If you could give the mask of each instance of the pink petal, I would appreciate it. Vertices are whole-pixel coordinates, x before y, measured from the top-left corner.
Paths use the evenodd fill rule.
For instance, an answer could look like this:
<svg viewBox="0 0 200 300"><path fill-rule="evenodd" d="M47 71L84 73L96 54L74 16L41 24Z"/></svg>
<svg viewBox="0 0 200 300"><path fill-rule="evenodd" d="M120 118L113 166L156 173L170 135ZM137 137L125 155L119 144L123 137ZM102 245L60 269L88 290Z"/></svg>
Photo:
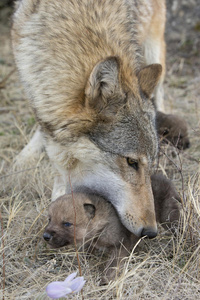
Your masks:
<svg viewBox="0 0 200 300"><path fill-rule="evenodd" d="M72 292L72 289L68 286L62 282L56 281L58 282L53 282L48 285L46 289L46 293L47 291L48 296L54 299L59 299L57 298L63 297Z"/></svg>

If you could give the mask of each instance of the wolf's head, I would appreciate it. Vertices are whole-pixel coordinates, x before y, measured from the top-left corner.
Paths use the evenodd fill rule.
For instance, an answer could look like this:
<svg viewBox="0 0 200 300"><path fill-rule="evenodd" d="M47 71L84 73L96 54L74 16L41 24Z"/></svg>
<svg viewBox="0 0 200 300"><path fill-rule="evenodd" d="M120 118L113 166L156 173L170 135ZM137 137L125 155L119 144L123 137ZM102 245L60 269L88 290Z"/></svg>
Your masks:
<svg viewBox="0 0 200 300"><path fill-rule="evenodd" d="M81 168L83 176L81 184L101 195L114 205L120 217L123 224L131 231L138 236L142 236L146 235L150 237L156 236L157 230L154 205L150 179L152 164L157 154L157 136L155 126L155 112L150 99L154 89L160 77L162 69L161 65L155 64L146 67L140 70L136 75L126 72L119 59L115 57L110 57L105 60L98 63L92 71L88 80L85 91L85 107L93 117L87 136L89 135L88 148L85 152L85 159L80 159L81 163L86 166ZM82 154L87 146L82 147ZM73 183L77 186L77 181ZM87 168L90 172L85 171ZM78 152L77 148L74 152Z"/></svg>
<svg viewBox="0 0 200 300"><path fill-rule="evenodd" d="M71 184L75 192L80 188L87 188L111 202L115 207L123 224L136 235L154 237L157 232L154 204L150 179L152 164L157 154L158 145L155 124L155 111L150 99L161 73L162 68L158 63L146 67L137 72L123 65L120 59L116 57L109 57L95 65L89 76L86 84L81 108L77 112L73 110L71 118L67 118L67 125L55 135L56 139L60 138L59 143L63 145L62 151L66 153L61 155L60 148L58 148L57 157L64 169L70 169ZM55 148L52 144L52 159L55 158ZM71 186L66 182L68 194L70 192Z"/></svg>

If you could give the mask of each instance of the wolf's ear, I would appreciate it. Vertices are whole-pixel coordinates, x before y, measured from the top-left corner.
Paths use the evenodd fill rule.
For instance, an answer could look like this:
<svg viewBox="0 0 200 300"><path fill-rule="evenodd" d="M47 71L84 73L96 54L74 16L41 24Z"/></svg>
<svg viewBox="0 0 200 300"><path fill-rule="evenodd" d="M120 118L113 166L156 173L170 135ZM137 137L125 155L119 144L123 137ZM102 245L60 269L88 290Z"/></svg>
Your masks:
<svg viewBox="0 0 200 300"><path fill-rule="evenodd" d="M107 103L107 99L113 96L116 90L116 89L119 85L119 79L118 81L119 73L119 59L116 57L109 57L103 61L99 62L93 69L88 80L85 91L86 97L86 105L87 105L97 110L101 110Z"/></svg>
<svg viewBox="0 0 200 300"><path fill-rule="evenodd" d="M162 71L162 66L159 64L152 64L150 65L149 65L140 70L138 74L138 79L140 87L144 94L149 98L150 98L160 78Z"/></svg>
<svg viewBox="0 0 200 300"><path fill-rule="evenodd" d="M93 204L85 203L84 202L84 207L86 214L89 218L89 219L93 219L94 218L96 209L94 205Z"/></svg>

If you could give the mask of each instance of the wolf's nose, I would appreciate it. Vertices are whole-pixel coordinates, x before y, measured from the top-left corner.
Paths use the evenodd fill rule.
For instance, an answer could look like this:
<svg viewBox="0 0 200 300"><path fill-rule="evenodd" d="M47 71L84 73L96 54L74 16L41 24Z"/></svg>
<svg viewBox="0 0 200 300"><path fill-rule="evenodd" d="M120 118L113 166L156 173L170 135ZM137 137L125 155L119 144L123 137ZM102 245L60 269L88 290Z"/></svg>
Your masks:
<svg viewBox="0 0 200 300"><path fill-rule="evenodd" d="M49 233L45 232L43 235L43 238L47 241L49 241L51 239L52 235Z"/></svg>
<svg viewBox="0 0 200 300"><path fill-rule="evenodd" d="M151 239L157 236L157 230L154 230L150 228L143 228L142 232L141 233L141 237L146 236Z"/></svg>

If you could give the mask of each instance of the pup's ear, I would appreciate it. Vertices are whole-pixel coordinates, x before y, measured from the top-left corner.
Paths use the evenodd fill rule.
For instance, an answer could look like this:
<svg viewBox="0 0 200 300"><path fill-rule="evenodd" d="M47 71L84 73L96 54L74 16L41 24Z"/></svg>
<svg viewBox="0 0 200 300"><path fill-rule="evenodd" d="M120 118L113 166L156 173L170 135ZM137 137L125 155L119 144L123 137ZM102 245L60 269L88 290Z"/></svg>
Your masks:
<svg viewBox="0 0 200 300"><path fill-rule="evenodd" d="M150 65L149 65L140 70L138 74L138 79L140 87L144 94L149 98L150 98L160 78L162 71L162 66L159 64L152 64Z"/></svg>
<svg viewBox="0 0 200 300"><path fill-rule="evenodd" d="M98 63L93 69L88 80L85 91L86 99L86 106L88 106L99 111L101 111L107 104L108 99L113 96L116 90L119 85L119 79L118 81L119 73L119 59L116 57L108 57L108 58Z"/></svg>
<svg viewBox="0 0 200 300"><path fill-rule="evenodd" d="M84 204L84 208L87 216L91 219L93 219L94 218L96 209L94 205L93 204L85 203Z"/></svg>

